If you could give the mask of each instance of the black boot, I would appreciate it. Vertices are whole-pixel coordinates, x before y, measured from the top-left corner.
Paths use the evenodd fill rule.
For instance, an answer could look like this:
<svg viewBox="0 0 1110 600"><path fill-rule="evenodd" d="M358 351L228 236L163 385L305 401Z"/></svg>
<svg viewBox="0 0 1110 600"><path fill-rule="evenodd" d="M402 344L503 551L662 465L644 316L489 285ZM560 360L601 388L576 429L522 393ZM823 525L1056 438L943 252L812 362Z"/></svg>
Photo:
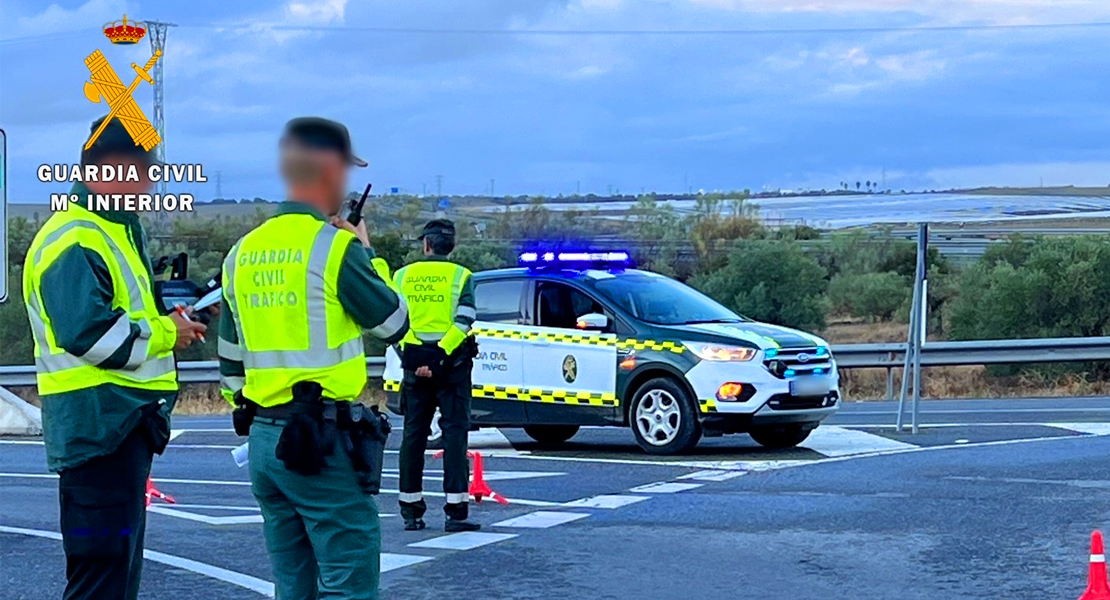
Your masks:
<svg viewBox="0 0 1110 600"><path fill-rule="evenodd" d="M413 531L425 529L426 525L423 519L427 507L423 499L416 502L399 502L401 515L404 520L404 529L407 531Z"/></svg>
<svg viewBox="0 0 1110 600"><path fill-rule="evenodd" d="M476 531L480 529L479 524L468 521L468 502L462 502L460 503L450 503L445 505L444 510L446 514L445 529L446 532L459 532Z"/></svg>

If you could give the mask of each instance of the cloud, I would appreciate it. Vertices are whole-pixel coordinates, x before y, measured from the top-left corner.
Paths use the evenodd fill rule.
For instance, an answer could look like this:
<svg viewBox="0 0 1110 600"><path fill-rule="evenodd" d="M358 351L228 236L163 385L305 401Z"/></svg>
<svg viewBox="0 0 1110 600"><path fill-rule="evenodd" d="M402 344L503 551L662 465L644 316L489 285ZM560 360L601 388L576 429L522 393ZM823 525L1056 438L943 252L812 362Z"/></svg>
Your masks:
<svg viewBox="0 0 1110 600"><path fill-rule="evenodd" d="M307 0L305 1L293 1L286 5L285 10L289 22L302 25L343 23L348 0Z"/></svg>
<svg viewBox="0 0 1110 600"><path fill-rule="evenodd" d="M127 11L128 3L124 0L89 0L75 9L66 9L56 4L51 4L41 11L33 15L14 18L14 27L0 27L0 38L33 36L88 28L92 24L99 24L120 19Z"/></svg>

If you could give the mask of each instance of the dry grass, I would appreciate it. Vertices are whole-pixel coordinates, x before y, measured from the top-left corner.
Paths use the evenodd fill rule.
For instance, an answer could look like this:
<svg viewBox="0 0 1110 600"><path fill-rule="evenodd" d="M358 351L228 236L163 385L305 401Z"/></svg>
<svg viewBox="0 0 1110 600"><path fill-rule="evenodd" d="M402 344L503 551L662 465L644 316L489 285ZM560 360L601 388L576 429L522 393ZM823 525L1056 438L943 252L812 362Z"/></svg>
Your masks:
<svg viewBox="0 0 1110 600"><path fill-rule="evenodd" d="M820 335L832 344L856 344L894 342L904 342L908 334L908 325L902 323L888 322L867 323L860 320L841 319L832 321L826 329Z"/></svg>

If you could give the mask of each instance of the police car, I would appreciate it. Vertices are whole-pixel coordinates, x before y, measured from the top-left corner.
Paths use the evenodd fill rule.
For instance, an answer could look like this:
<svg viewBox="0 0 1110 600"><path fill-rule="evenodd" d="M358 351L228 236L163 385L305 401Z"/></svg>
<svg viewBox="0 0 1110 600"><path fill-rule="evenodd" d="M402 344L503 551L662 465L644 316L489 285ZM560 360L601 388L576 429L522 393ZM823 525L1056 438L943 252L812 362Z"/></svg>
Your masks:
<svg viewBox="0 0 1110 600"><path fill-rule="evenodd" d="M472 427L520 427L538 442L557 443L570 439L583 426L629 426L639 446L651 454L677 454L693 448L702 437L745 432L766 448L787 448L801 443L820 422L840 408L839 380L835 361L825 340L797 330L750 321L682 283L656 273L631 268L627 252L526 252L520 256L521 267L474 273L473 278L477 315L473 330L480 344L473 371ZM402 373L398 355L390 348L383 377L390 410L401 413L398 398Z"/></svg>

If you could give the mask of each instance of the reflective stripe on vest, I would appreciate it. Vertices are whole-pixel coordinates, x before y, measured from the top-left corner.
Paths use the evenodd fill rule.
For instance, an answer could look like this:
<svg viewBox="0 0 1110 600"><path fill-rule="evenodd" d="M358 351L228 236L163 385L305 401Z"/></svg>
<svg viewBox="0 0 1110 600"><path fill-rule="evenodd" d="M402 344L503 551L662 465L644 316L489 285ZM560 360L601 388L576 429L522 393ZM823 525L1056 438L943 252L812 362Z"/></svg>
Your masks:
<svg viewBox="0 0 1110 600"><path fill-rule="evenodd" d="M176 389L175 365L172 352L148 359L149 341L152 332L148 319L157 315L151 294L151 306L145 303L140 282L123 251L110 234L94 221L75 218L46 235L38 244L29 264L33 271L41 267L44 252L72 230L79 229L95 232L104 243L111 255L101 257L118 268L120 280L116 280L113 272L113 285L127 289L128 303L126 310L83 356L78 357L52 345L43 307L37 289L30 290L25 295L29 306L28 314L36 349L35 361L40 392L48 394L84 388L110 382L142 387L144 383L162 379L155 387L159 389ZM131 333L132 322L139 327L140 335L134 342L127 362L122 369L103 369L96 366L111 356ZM78 373L66 374L69 383L57 383L58 375L75 369L95 369L103 373L101 377L88 377L86 381L79 381ZM37 288L41 282L33 281L33 287ZM27 275L31 278L37 276L33 272Z"/></svg>

